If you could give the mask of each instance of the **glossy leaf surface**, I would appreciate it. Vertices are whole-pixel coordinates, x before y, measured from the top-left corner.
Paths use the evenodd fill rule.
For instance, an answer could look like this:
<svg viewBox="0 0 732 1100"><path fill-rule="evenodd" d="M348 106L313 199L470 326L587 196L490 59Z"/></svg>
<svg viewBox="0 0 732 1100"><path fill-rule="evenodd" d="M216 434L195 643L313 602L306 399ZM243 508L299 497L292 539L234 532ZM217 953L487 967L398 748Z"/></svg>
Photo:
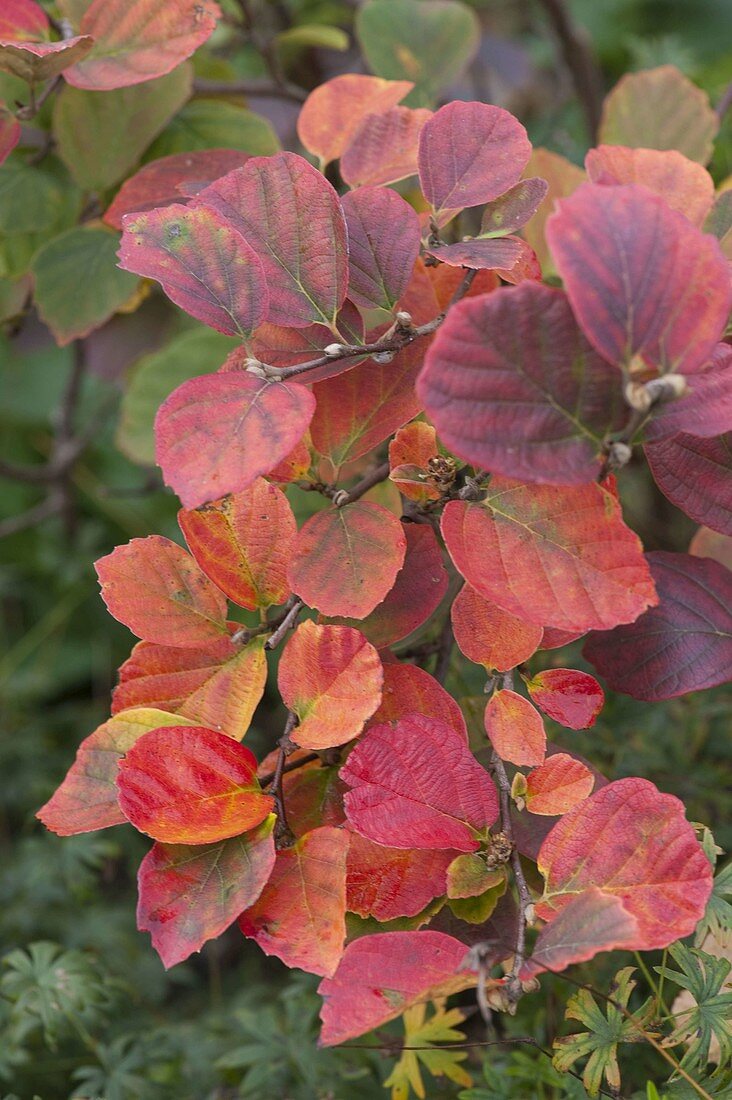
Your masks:
<svg viewBox="0 0 732 1100"><path fill-rule="evenodd" d="M620 428L627 417L618 373L593 350L576 322L563 292L529 282L515 289L460 302L450 313L427 353L417 388L428 414L446 445L461 457L490 470L540 482L579 484L596 480L602 462L601 451L605 435Z"/></svg>
<svg viewBox="0 0 732 1100"><path fill-rule="evenodd" d="M421 132L418 158L420 179L424 195L437 212L439 220L448 220L451 212L489 202L516 184L529 158L531 148L524 127L504 109L483 103L455 101L443 107L426 123Z"/></svg>
<svg viewBox="0 0 732 1100"><path fill-rule="evenodd" d="M234 922L241 911L257 899L269 878L275 862L273 831L275 816L271 815L257 829L210 845L171 845L156 843L142 861L138 874L139 900L137 910L137 922L139 930L150 932L153 945L167 969L200 950L206 941L218 937Z"/></svg>
<svg viewBox="0 0 732 1100"><path fill-rule="evenodd" d="M656 598L653 583L637 536L623 523L618 501L597 485L574 487L525 485L496 475L491 479L486 500L482 504L448 503L443 514L442 531L454 563L468 582L485 598L526 621L582 633L601 624L607 628L636 619Z"/></svg>
<svg viewBox="0 0 732 1100"><path fill-rule="evenodd" d="M409 80L385 80L377 76L349 73L334 78L322 84L311 92L301 110L297 122L298 137L307 150L319 157L324 164L341 156L363 119L370 114L380 114L395 106L414 86Z"/></svg>
<svg viewBox="0 0 732 1100"><path fill-rule="evenodd" d="M182 648L139 642L119 671L119 681L112 698L112 714L133 707L153 707L181 715L200 725L223 732L240 741L248 729L255 711L264 693L267 671L262 638L256 638L244 646L234 644L227 637L201 648Z"/></svg>
<svg viewBox="0 0 732 1100"><path fill-rule="evenodd" d="M135 539L95 562L104 600L110 613L143 640L171 646L196 647L219 639L226 634L226 598L205 575L186 551L171 541L159 535L152 535L142 539Z"/></svg>
<svg viewBox="0 0 732 1100"><path fill-rule="evenodd" d="M156 420L156 455L166 482L173 488L186 508L194 508L227 494L242 492L258 477L269 472L291 452L307 430L315 405L314 397L306 388L294 383L271 383L244 371L233 371L192 379L176 389L160 408Z"/></svg>
<svg viewBox="0 0 732 1100"><path fill-rule="evenodd" d="M126 216L119 263L123 268L157 280L169 298L197 319L230 336L248 336L267 316L268 300L263 267L257 255L236 230L214 211L172 204L163 208Z"/></svg>
<svg viewBox="0 0 732 1100"><path fill-rule="evenodd" d="M416 932L388 932L362 937L349 944L333 977L322 981L318 991L323 996L321 1045L331 1046L361 1035L396 1017L414 1003L467 988L475 983L475 977L469 972L459 972L466 954L465 944L449 935L428 930ZM354 999L353 988L360 989L360 996Z"/></svg>
<svg viewBox="0 0 732 1100"><path fill-rule="evenodd" d="M698 523L708 526L723 534L732 534L732 430L715 438L703 438L684 432L646 446L646 456L656 483L668 499Z"/></svg>
<svg viewBox="0 0 732 1100"><path fill-rule="evenodd" d="M711 889L712 868L685 817L683 804L675 797L659 793L652 783L638 777L611 782L560 819L544 842L538 856L538 866L546 881L544 898L537 904L537 914L548 921L574 898L593 886L616 896L638 921L640 935L635 949L657 949L691 933L702 915Z"/></svg>
<svg viewBox="0 0 732 1100"><path fill-rule="evenodd" d="M727 264L716 239L700 231L648 190L635 184L606 187L586 183L561 203L547 226L547 236L575 314L588 339L604 358L633 372L651 368L690 374L704 366L720 337L729 312L732 295Z"/></svg>
<svg viewBox="0 0 732 1100"><path fill-rule="evenodd" d="M115 782L117 777L119 761L139 738L151 730L166 726L179 727L188 723L186 719L157 709L135 708L115 716L103 724L83 741L77 752L76 758L63 781L49 801L36 814L47 828L61 836L73 835L105 828L127 821L119 806Z"/></svg>
<svg viewBox="0 0 732 1100"><path fill-rule="evenodd" d="M282 490L258 477L247 489L212 502L197 509L179 512L179 523L193 556L210 579L237 605L251 609L267 608L272 605L284 603L290 592L286 577L287 565L296 535L296 522L289 503Z"/></svg>
<svg viewBox="0 0 732 1100"><path fill-rule="evenodd" d="M288 642L279 664L278 683L284 704L298 716L299 721L290 738L302 747L319 750L344 744L359 735L365 722L379 706L383 679L382 667L377 652L358 630L340 626L320 626L307 620L298 627Z"/></svg>
<svg viewBox="0 0 732 1100"><path fill-rule="evenodd" d="M356 831L377 843L400 848L453 848L459 851L474 851L480 846L475 834L493 823L498 815L497 794L492 781L470 752L461 736L443 722L411 713L394 725L381 725L370 728L349 756L340 773L341 778L353 788L345 795L344 803L349 822Z"/></svg>
<svg viewBox="0 0 732 1100"><path fill-rule="evenodd" d="M467 584L460 590L452 605L451 616L456 643L463 654L476 663L483 665L488 670L507 671L528 660L541 644L543 632L540 626L523 621L484 599L474 588Z"/></svg>
<svg viewBox="0 0 732 1100"><path fill-rule="evenodd" d="M501 758L517 765L541 765L546 755L546 735L540 714L530 702L512 690L500 690L495 693L487 704L485 714L485 728L493 748Z"/></svg>
<svg viewBox="0 0 732 1100"><path fill-rule="evenodd" d="M635 622L607 634L593 634L585 645L584 654L612 689L649 701L671 698L726 682L732 674L732 573L718 562L708 559L657 551L647 555L661 602Z"/></svg>
<svg viewBox="0 0 732 1100"><path fill-rule="evenodd" d="M269 881L256 903L241 914L238 924L244 934L255 939L265 954L278 956L288 967L298 967L310 973L329 975L334 972L342 956L345 937L346 879L346 863L349 835L345 830L324 826L308 833L292 846L279 852Z"/></svg>
<svg viewBox="0 0 732 1100"><path fill-rule="evenodd" d="M348 233L349 263L349 297L357 305L367 308L392 309L407 288L420 247L420 229L418 216L411 206L394 191L384 188L358 188L342 197L342 205Z"/></svg>
<svg viewBox="0 0 732 1100"><path fill-rule="evenodd" d="M372 612L394 585L397 574L403 565L406 551L406 539L401 522L381 505L361 500L340 508L328 508L311 517L298 533L290 563L288 577L293 591L303 599L308 606L316 608L326 615L360 619Z"/></svg>
<svg viewBox="0 0 732 1100"><path fill-rule="evenodd" d="M66 75L67 81L76 87L101 91L139 83L167 74L192 54L212 34L222 10L213 0L94 0L82 16L80 28L82 34L92 36L95 48Z"/></svg>
<svg viewBox="0 0 732 1100"><path fill-rule="evenodd" d="M571 669L552 668L536 674L527 681L527 688L532 699L543 712L559 723L572 729L584 729L593 725L604 704L604 694L598 682L589 674Z"/></svg>
<svg viewBox="0 0 732 1100"><path fill-rule="evenodd" d="M526 778L526 806L532 814L551 816L564 814L573 808L591 794L595 784L595 779L591 771L580 761L565 753L553 753L538 767L529 772Z"/></svg>
<svg viewBox="0 0 732 1100"><path fill-rule="evenodd" d="M432 112L428 110L396 106L384 112L368 114L363 118L341 158L340 171L345 182L352 187L374 186L390 184L416 174L419 137L422 128Z"/></svg>
<svg viewBox="0 0 732 1100"><path fill-rule="evenodd" d="M197 726L176 726L151 730L136 741L120 762L117 783L119 803L124 815L139 830L166 844L206 844L236 836L260 824L273 809L273 799L261 792L256 777L256 759L248 749L225 734Z"/></svg>
<svg viewBox="0 0 732 1100"><path fill-rule="evenodd" d="M346 295L348 276L346 227L337 194L325 178L302 157L286 152L270 157L253 157L243 166L201 191L195 201L217 212L244 237L260 259L269 291L269 321L296 328L314 323L333 324Z"/></svg>

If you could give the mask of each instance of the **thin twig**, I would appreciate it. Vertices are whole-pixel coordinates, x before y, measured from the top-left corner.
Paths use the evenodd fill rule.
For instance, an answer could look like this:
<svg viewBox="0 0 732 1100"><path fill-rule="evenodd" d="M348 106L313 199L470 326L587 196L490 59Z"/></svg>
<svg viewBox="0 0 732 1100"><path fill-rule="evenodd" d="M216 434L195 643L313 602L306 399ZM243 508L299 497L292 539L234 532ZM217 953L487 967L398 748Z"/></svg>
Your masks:
<svg viewBox="0 0 732 1100"><path fill-rule="evenodd" d="M306 100L308 93L290 82L285 82L279 85L270 80L219 81L202 78L197 78L193 85L194 92L203 95L221 95L244 96L250 98L274 98L286 100L301 104Z"/></svg>
<svg viewBox="0 0 732 1100"><path fill-rule="evenodd" d="M38 504L23 513L8 518L0 523L0 539L11 536L37 524L61 511L63 502L57 494L51 494Z"/></svg>
<svg viewBox="0 0 732 1100"><path fill-rule="evenodd" d="M297 716L293 711L289 711L284 731L278 743L279 751L276 768L273 776L270 793L275 803L275 810L278 819L275 829L275 839L278 848L289 847L294 843L295 838L287 822L284 796L282 783L287 755L293 750L290 735L297 724Z"/></svg>
<svg viewBox="0 0 732 1100"><path fill-rule="evenodd" d="M381 483L388 478L390 471L390 465L388 461L378 466L369 473L350 490L337 490L333 496L333 503L338 509L358 500L376 485Z"/></svg>
<svg viewBox="0 0 732 1100"><path fill-rule="evenodd" d="M284 774L294 771L316 761L320 758L316 752L311 752L297 759L284 764L281 772ZM275 770L259 777L260 786L265 787L272 783L277 773Z"/></svg>
<svg viewBox="0 0 732 1100"><path fill-rule="evenodd" d="M437 651L437 658L434 673L434 677L443 687L449 670L454 644L454 636L452 625L451 615L448 612L439 639Z"/></svg>
<svg viewBox="0 0 732 1100"><path fill-rule="evenodd" d="M725 117L727 112L732 105L732 80L727 86L715 109L718 118L721 124Z"/></svg>
<svg viewBox="0 0 732 1100"><path fill-rule="evenodd" d="M584 29L574 24L563 0L539 0L560 44L563 58L572 79L576 93L584 114L591 142L594 143L600 123L602 99L602 77L593 53L591 43Z"/></svg>
<svg viewBox="0 0 732 1100"><path fill-rule="evenodd" d="M278 626L265 643L265 648L269 650L275 649L280 643L290 629L294 627L300 614L304 607L304 602L300 599L296 599L292 606L286 614Z"/></svg>

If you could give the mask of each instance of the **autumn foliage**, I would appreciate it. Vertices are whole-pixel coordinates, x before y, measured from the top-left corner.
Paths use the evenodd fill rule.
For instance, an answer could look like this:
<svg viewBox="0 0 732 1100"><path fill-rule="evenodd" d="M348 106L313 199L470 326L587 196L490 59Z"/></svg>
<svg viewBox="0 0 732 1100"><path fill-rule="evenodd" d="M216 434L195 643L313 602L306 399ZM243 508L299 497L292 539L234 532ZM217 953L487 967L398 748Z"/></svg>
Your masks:
<svg viewBox="0 0 732 1100"><path fill-rule="evenodd" d="M531 145L523 125L502 107L454 101L434 111L402 104L413 83L357 74L340 75L312 91L298 117L299 150L252 156L227 148L162 156L124 179L94 231L120 234L119 269L154 283L188 315L238 342L218 370L186 380L162 402L155 422L156 462L180 502L181 544L153 534L118 547L95 563L107 610L139 639L120 671L109 720L85 739L61 786L37 816L63 836L129 822L154 842L140 869L138 919L168 968L232 925L285 963L322 976L324 1045L355 1038L425 1001L487 983L494 1007L511 1010L539 976L612 949L653 950L690 935L706 912L713 870L681 803L643 779L608 780L571 752L555 750L545 718L573 731L593 725L605 701L600 683L584 669L531 667L536 655L584 637L583 654L610 690L651 702L725 683L732 669L732 575L718 554L647 552L624 517L619 490L635 447L668 500L717 536L731 537L732 350L724 338L732 301L728 235L707 169L706 117L683 78L660 70L628 77L606 100L600 144L587 155L586 173ZM37 3L14 0L0 19L0 67L36 85L60 75L59 124L72 96L169 80L216 26L218 4L135 0L128 19L111 18L119 5L93 0L70 36L57 40ZM661 80L702 114L697 126L668 137L635 111ZM283 705L283 734L274 753L258 763L245 738L264 692L268 664ZM454 642L466 659L486 671L480 721L445 689ZM306 488L320 506L298 527L291 494ZM490 919L502 931L486 936L482 964L468 951ZM0 130L5 156L19 138L12 124ZM52 320L61 343L80 331Z"/></svg>

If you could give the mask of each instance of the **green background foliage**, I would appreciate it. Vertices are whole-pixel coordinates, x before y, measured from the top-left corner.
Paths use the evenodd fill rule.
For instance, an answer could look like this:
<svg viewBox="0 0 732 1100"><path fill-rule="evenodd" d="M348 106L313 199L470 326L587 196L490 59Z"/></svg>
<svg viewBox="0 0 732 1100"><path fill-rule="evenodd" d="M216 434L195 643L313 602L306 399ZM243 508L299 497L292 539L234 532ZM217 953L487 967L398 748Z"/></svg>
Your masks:
<svg viewBox="0 0 732 1100"><path fill-rule="evenodd" d="M106 229L74 229L86 203L103 211L117 184L141 161L185 150L227 145L263 155L289 141L294 114L271 103L271 121L260 116L261 105L202 94L182 107L192 75L206 81L261 80L268 70L254 41L233 39L225 25L192 63L157 81L106 94L69 89L39 116L42 127L55 115L59 146L34 167L12 159L0 173L0 318L8 318L0 335L0 425L4 462L32 464L47 460L71 429L86 432L86 447L59 491L66 496L52 516L44 513L44 486L6 477L0 497L0 890L0 1094L25 1098L103 1097L108 1100L223 1100L230 1097L355 1100L380 1097L394 1059L362 1048L318 1051L316 980L292 975L233 930L168 975L135 922L135 872L146 846L129 828L63 840L42 830L33 815L59 783L81 738L107 717L114 671L129 653L131 636L103 610L91 563L119 543L154 530L176 539L175 503L152 466L152 415L163 397L186 378L218 366L232 342L197 325L154 295L131 319L122 314L84 343L89 367L79 387L77 346L56 347L32 318L15 316L19 285L32 263L42 315L69 339L126 304L138 280L108 267L101 286L95 263L109 252ZM407 49L420 70L414 106L454 97L483 98L509 106L527 125L531 139L580 162L588 142L581 113L539 3L479 0L454 12L456 42L437 49L427 32L414 41L409 13L421 0L375 0L358 14L346 0L282 0L261 5L265 29L290 24L275 48L288 80L305 90L360 63L355 28L372 69L385 77L414 77L394 65ZM612 696L593 730L571 734L555 726L550 733L612 776L644 775L683 800L690 818L708 823L722 848L730 849L730 695L720 689L658 705ZM589 31L608 88L624 71L671 62L719 100L732 67L732 8L726 0L576 0L570 5L577 22ZM472 1049L466 1064L477 1082L463 1100L584 1097L581 1082L558 1074L539 1050L507 1045ZM694 527L662 501L640 469L626 478L625 512L648 546L685 550ZM544 1048L565 1028L562 1006L573 989L561 977L545 978L542 998L522 1000L517 1016L498 1020L492 1040L530 1035ZM686 1096L682 1082L664 1091L664 1065L646 1045L620 1052L626 1096L653 1096L645 1081L658 1081L658 1096ZM459 662L448 685L457 698L481 694L483 680L477 667ZM711 167L717 181L732 173L732 126L728 115ZM256 752L271 746L281 721L272 707L247 738ZM24 85L0 73L0 99L26 101ZM596 959L591 981L605 989L617 963ZM429 1079L430 1096L457 1096L460 1086ZM37 523L16 533L14 518L37 508ZM62 262L67 248L78 254L74 279ZM473 1017L463 1026L472 1041L485 1036ZM74 406L74 424L64 423L64 410ZM312 503L303 496L300 519Z"/></svg>

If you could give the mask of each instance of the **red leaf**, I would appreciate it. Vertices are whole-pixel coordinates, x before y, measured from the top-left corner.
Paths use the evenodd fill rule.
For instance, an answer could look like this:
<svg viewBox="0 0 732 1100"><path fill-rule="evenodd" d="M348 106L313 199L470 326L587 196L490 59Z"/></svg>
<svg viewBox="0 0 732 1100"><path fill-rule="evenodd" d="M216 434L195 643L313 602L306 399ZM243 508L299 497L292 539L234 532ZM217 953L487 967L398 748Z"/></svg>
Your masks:
<svg viewBox="0 0 732 1100"><path fill-rule="evenodd" d="M321 174L303 158L285 151L270 157L253 157L243 166L201 191L195 201L217 212L244 237L260 257L270 294L268 319L273 323L293 327L304 327L316 322L332 326L346 295L348 267L346 226L337 193Z"/></svg>
<svg viewBox="0 0 732 1100"><path fill-rule="evenodd" d="M359 1036L400 1015L413 1004L460 991L475 984L474 974L460 970L467 954L465 944L442 932L422 931L380 933L360 938L349 944L334 975L321 982L318 992L323 996L321 1046L331 1046Z"/></svg>
<svg viewBox="0 0 732 1100"><path fill-rule="evenodd" d="M593 887L576 896L538 935L531 958L524 963L519 976L525 982L543 971L560 972L572 964L589 960L600 952L619 949L632 949L639 939L639 926L635 916L628 911L619 897Z"/></svg>
<svg viewBox="0 0 732 1100"><path fill-rule="evenodd" d="M424 195L437 212L439 221L442 225L458 210L490 202L517 183L532 151L524 128L510 113L498 107L481 103L455 101L441 108L424 126L420 135L419 156L419 175Z"/></svg>
<svg viewBox="0 0 732 1100"><path fill-rule="evenodd" d="M116 229L121 230L124 215L134 212L141 212L176 203L181 203L181 187L193 183L207 185L236 168L241 166L249 159L249 155L238 150L222 148L193 150L162 157L147 164L124 182L104 215L104 222Z"/></svg>
<svg viewBox="0 0 732 1100"><path fill-rule="evenodd" d="M300 530L291 556L288 576L292 589L308 606L317 608L326 616L342 616L359 619L373 611L391 589L405 559L406 539L402 524L393 514L377 504L360 500L340 508L328 508L311 517Z"/></svg>
<svg viewBox="0 0 732 1100"><path fill-rule="evenodd" d="M291 847L278 853L273 872L259 899L239 917L239 925L244 935L254 938L266 955L275 955L287 965L320 975L331 975L342 957L345 938L346 868L349 834L341 829L322 827L309 832Z"/></svg>
<svg viewBox="0 0 732 1100"><path fill-rule="evenodd" d="M677 798L660 793L652 783L638 777L611 782L560 819L541 846L537 864L546 881L544 898L537 904L537 915L549 921L574 898L595 886L618 897L638 922L640 935L633 947L638 950L659 949L691 933L702 916L712 887L712 868L684 815L684 806Z"/></svg>
<svg viewBox="0 0 732 1100"><path fill-rule="evenodd" d="M159 535L151 535L118 547L95 563L104 601L110 613L139 637L147 641L179 647L196 647L218 640L226 633L226 598L204 574L189 554L178 545Z"/></svg>
<svg viewBox="0 0 732 1100"><path fill-rule="evenodd" d="M76 87L97 90L107 90L137 84L168 73L189 57L213 32L222 10L213 0L94 0L82 16L80 30L94 39L94 49L88 59L75 66L65 79Z"/></svg>
<svg viewBox="0 0 732 1100"><path fill-rule="evenodd" d="M48 829L61 836L74 835L124 823L127 819L119 807L115 783L120 759L143 734L166 725L178 727L187 724L187 719L155 709L132 709L119 714L107 721L85 739L80 746L75 760L63 781L49 801L38 811L37 816Z"/></svg>
<svg viewBox="0 0 732 1100"><path fill-rule="evenodd" d="M119 804L127 819L139 830L166 844L207 844L238 835L260 824L273 809L273 798L262 793L256 778L256 760L249 750L227 735L202 727L176 726L154 729L140 737L119 763L117 782Z"/></svg>
<svg viewBox="0 0 732 1100"><path fill-rule="evenodd" d="M662 197L669 207L683 215L695 225L701 226L714 201L714 183L709 173L701 166L677 151L626 147L618 145L601 145L589 151L584 161L590 182L608 184L641 184Z"/></svg>
<svg viewBox="0 0 732 1100"><path fill-rule="evenodd" d="M598 682L590 674L570 669L554 668L538 673L527 681L527 687L532 699L548 716L563 725L575 730L588 728L594 724L604 704L604 694Z"/></svg>
<svg viewBox="0 0 732 1100"><path fill-rule="evenodd" d="M348 193L341 200L348 233L349 262L349 296L358 306L391 310L406 290L420 247L420 231L419 218L411 206L394 191L380 187L367 187Z"/></svg>
<svg viewBox="0 0 732 1100"><path fill-rule="evenodd" d="M628 416L618 372L595 353L575 321L566 296L558 290L528 282L512 290L460 302L450 312L427 353L416 389L445 444L463 459L509 476L565 485L596 481L603 460L602 451L607 434L622 427Z"/></svg>
<svg viewBox="0 0 732 1100"><path fill-rule="evenodd" d="M15 116L7 107L4 102L0 101L0 165L4 162L17 145L21 135L21 127L19 122Z"/></svg>
<svg viewBox="0 0 732 1100"><path fill-rule="evenodd" d="M293 741L306 748L319 750L344 744L360 734L366 720L374 713L380 703L383 678L381 662L376 651L357 630L339 626L321 626L307 620L299 626L288 642L279 664L278 683L284 704L298 716L299 723L290 736Z"/></svg>
<svg viewBox="0 0 732 1100"><path fill-rule="evenodd" d="M250 726L253 714L264 692L267 670L262 638L255 638L246 646L235 645L227 637L205 647L184 649L142 642L135 646L130 657L119 669L119 683L113 692L111 713L115 714L132 707L147 706L182 715L200 725L223 732L240 741Z"/></svg>
<svg viewBox="0 0 732 1100"><path fill-rule="evenodd" d="M166 481L178 495L186 508L195 508L228 493L242 492L259 476L268 473L290 454L307 429L315 406L315 400L308 389L295 383L271 383L245 371L233 371L190 379L177 388L160 407L156 419L156 456Z"/></svg>
<svg viewBox="0 0 732 1100"><path fill-rule="evenodd" d="M716 438L702 438L683 432L646 446L645 453L655 481L668 499L698 523L706 525L723 534L732 534L732 430Z"/></svg>
<svg viewBox="0 0 732 1100"><path fill-rule="evenodd" d="M389 446L390 479L397 485L401 494L409 499L422 503L440 497L434 474L439 474L439 468L435 469L430 464L432 460L439 460L439 453L434 426L423 421L414 421L397 431Z"/></svg>
<svg viewBox="0 0 732 1100"><path fill-rule="evenodd" d="M344 799L347 818L356 831L377 843L400 848L453 848L459 851L475 851L480 845L475 833L483 831L498 817L498 801L495 788L490 778L469 750L463 738L444 722L411 713L395 724L371 727L350 754L340 773L342 779L352 787Z"/></svg>
<svg viewBox="0 0 732 1100"><path fill-rule="evenodd" d="M384 664L384 679L382 691L382 702L370 721L370 725L398 722L408 715L415 713L425 717L437 720L449 726L467 743L467 732L464 718L458 704L434 677L416 665L395 662Z"/></svg>
<svg viewBox="0 0 732 1100"><path fill-rule="evenodd" d="M541 646L541 650L550 650L562 647L581 637L586 632L582 631L565 631L559 630L553 627L545 627L543 633Z"/></svg>
<svg viewBox="0 0 732 1100"><path fill-rule="evenodd" d="M490 481L487 498L482 504L448 503L443 513L442 530L451 557L466 580L485 598L527 622L580 632L634 620L657 599L639 539L623 522L619 504L612 495L596 484L577 487L526 485L496 475Z"/></svg>
<svg viewBox="0 0 732 1100"><path fill-rule="evenodd" d="M432 115L430 110L396 106L384 112L368 114L362 119L341 159L340 172L344 181L351 187L387 185L416 174L419 138L423 126Z"/></svg>
<svg viewBox="0 0 732 1100"><path fill-rule="evenodd" d="M533 217L541 203L545 198L549 189L548 181L534 177L521 180L509 190L486 206L482 217L480 236L504 236L520 229Z"/></svg>
<svg viewBox="0 0 732 1100"><path fill-rule="evenodd" d="M296 534L296 522L287 498L279 488L258 477L247 489L194 510L179 512L179 524L194 557L203 570L234 603L249 609L265 609L274 604L284 603L290 592L286 577L287 566Z"/></svg>
<svg viewBox="0 0 732 1100"><path fill-rule="evenodd" d="M564 157L545 148L537 147L533 149L525 172L530 175L543 177L549 185L546 199L523 229L523 236L536 253L542 270L547 275L556 275L556 268L545 238L546 223L554 208L556 200L570 194L587 178L585 172Z"/></svg>
<svg viewBox="0 0 732 1100"><path fill-rule="evenodd" d="M407 81L392 81L373 76L357 74L344 74L321 84L311 92L301 110L297 124L298 137L308 151L318 156L323 166L341 156L364 118L371 113L388 111L410 92L414 84Z"/></svg>
<svg viewBox="0 0 732 1100"><path fill-rule="evenodd" d="M705 438L716 436L732 430L732 346L721 342L716 348L709 363L692 378L688 390L681 397L661 404L653 409L653 416L644 429L645 439L653 442L681 432Z"/></svg>
<svg viewBox="0 0 732 1100"><path fill-rule="evenodd" d="M517 237L507 236L498 238L473 238L453 244L435 246L426 248L426 253L451 266L478 270L483 269L491 270L502 269L510 271L524 259L527 252L531 251L528 245Z"/></svg>
<svg viewBox="0 0 732 1100"><path fill-rule="evenodd" d="M531 813L544 816L562 815L572 809L591 794L595 783L595 778L590 770L582 762L567 754L559 752L551 755L541 765L530 772L526 777L526 806Z"/></svg>
<svg viewBox="0 0 732 1100"><path fill-rule="evenodd" d="M420 340L400 351L392 363L378 364L370 359L335 377L316 384L313 390L318 402L311 429L313 444L319 453L329 458L333 466L337 468L367 453L394 433L398 428L421 412L422 406L415 392L415 383L424 355L424 341Z"/></svg>
<svg viewBox="0 0 732 1100"><path fill-rule="evenodd" d="M547 226L547 237L576 316L588 339L604 358L633 372L648 369L691 373L703 367L723 332L732 301L732 290L727 263L715 238L700 232L659 197L636 185L601 186L587 183L559 203Z"/></svg>
<svg viewBox="0 0 732 1100"><path fill-rule="evenodd" d="M8 41L40 41L48 37L50 27L48 18L42 7L33 0L4 0L3 9L0 13L0 39Z"/></svg>
<svg viewBox="0 0 732 1100"><path fill-rule="evenodd" d="M21 42L0 38L0 70L9 73L13 76L30 84L36 84L52 79L89 53L95 43L90 36L77 36L65 40L53 42Z"/></svg>
<svg viewBox="0 0 732 1100"><path fill-rule="evenodd" d="M433 529L425 524L405 524L402 529L406 539L406 552L403 566L398 573L394 584L382 602L366 617L355 622L362 634L375 646L380 649L400 641L426 622L441 603L448 586L448 576L443 564L442 552Z"/></svg>
<svg viewBox="0 0 732 1100"><path fill-rule="evenodd" d="M123 220L124 230L119 256L121 268L159 281L168 297L192 316L219 331L232 336L248 336L267 314L267 291L263 266L259 258L243 237L213 210L171 204L145 213L126 215Z"/></svg>
<svg viewBox="0 0 732 1100"><path fill-rule="evenodd" d="M451 616L455 640L462 653L472 661L485 666L487 670L507 671L528 660L540 646L543 634L542 627L521 620L487 601L471 585L465 585L454 600L451 610Z"/></svg>
<svg viewBox="0 0 732 1100"><path fill-rule="evenodd" d="M150 932L153 946L167 969L200 950L204 943L219 936L234 922L242 909L254 903L267 882L275 862L273 831L275 817L271 814L256 830L210 845L168 845L156 843L143 860L138 873L139 900L137 910L137 929Z"/></svg>
<svg viewBox="0 0 732 1100"><path fill-rule="evenodd" d="M584 655L606 679L611 688L647 701L671 698L726 682L732 675L732 573L716 561L665 552L654 552L647 555L661 602L634 623L605 634L592 635L585 644Z"/></svg>
<svg viewBox="0 0 732 1100"><path fill-rule="evenodd" d="M450 850L402 849L382 846L353 832L350 842L347 864L347 910L365 918L370 916L382 922L402 917L416 916L434 899L445 894L447 869L456 854Z"/></svg>
<svg viewBox="0 0 732 1100"><path fill-rule="evenodd" d="M487 704L485 714L485 728L494 749L501 758L517 765L542 765L546 754L546 735L540 714L530 702L512 690L500 690L495 693Z"/></svg>

